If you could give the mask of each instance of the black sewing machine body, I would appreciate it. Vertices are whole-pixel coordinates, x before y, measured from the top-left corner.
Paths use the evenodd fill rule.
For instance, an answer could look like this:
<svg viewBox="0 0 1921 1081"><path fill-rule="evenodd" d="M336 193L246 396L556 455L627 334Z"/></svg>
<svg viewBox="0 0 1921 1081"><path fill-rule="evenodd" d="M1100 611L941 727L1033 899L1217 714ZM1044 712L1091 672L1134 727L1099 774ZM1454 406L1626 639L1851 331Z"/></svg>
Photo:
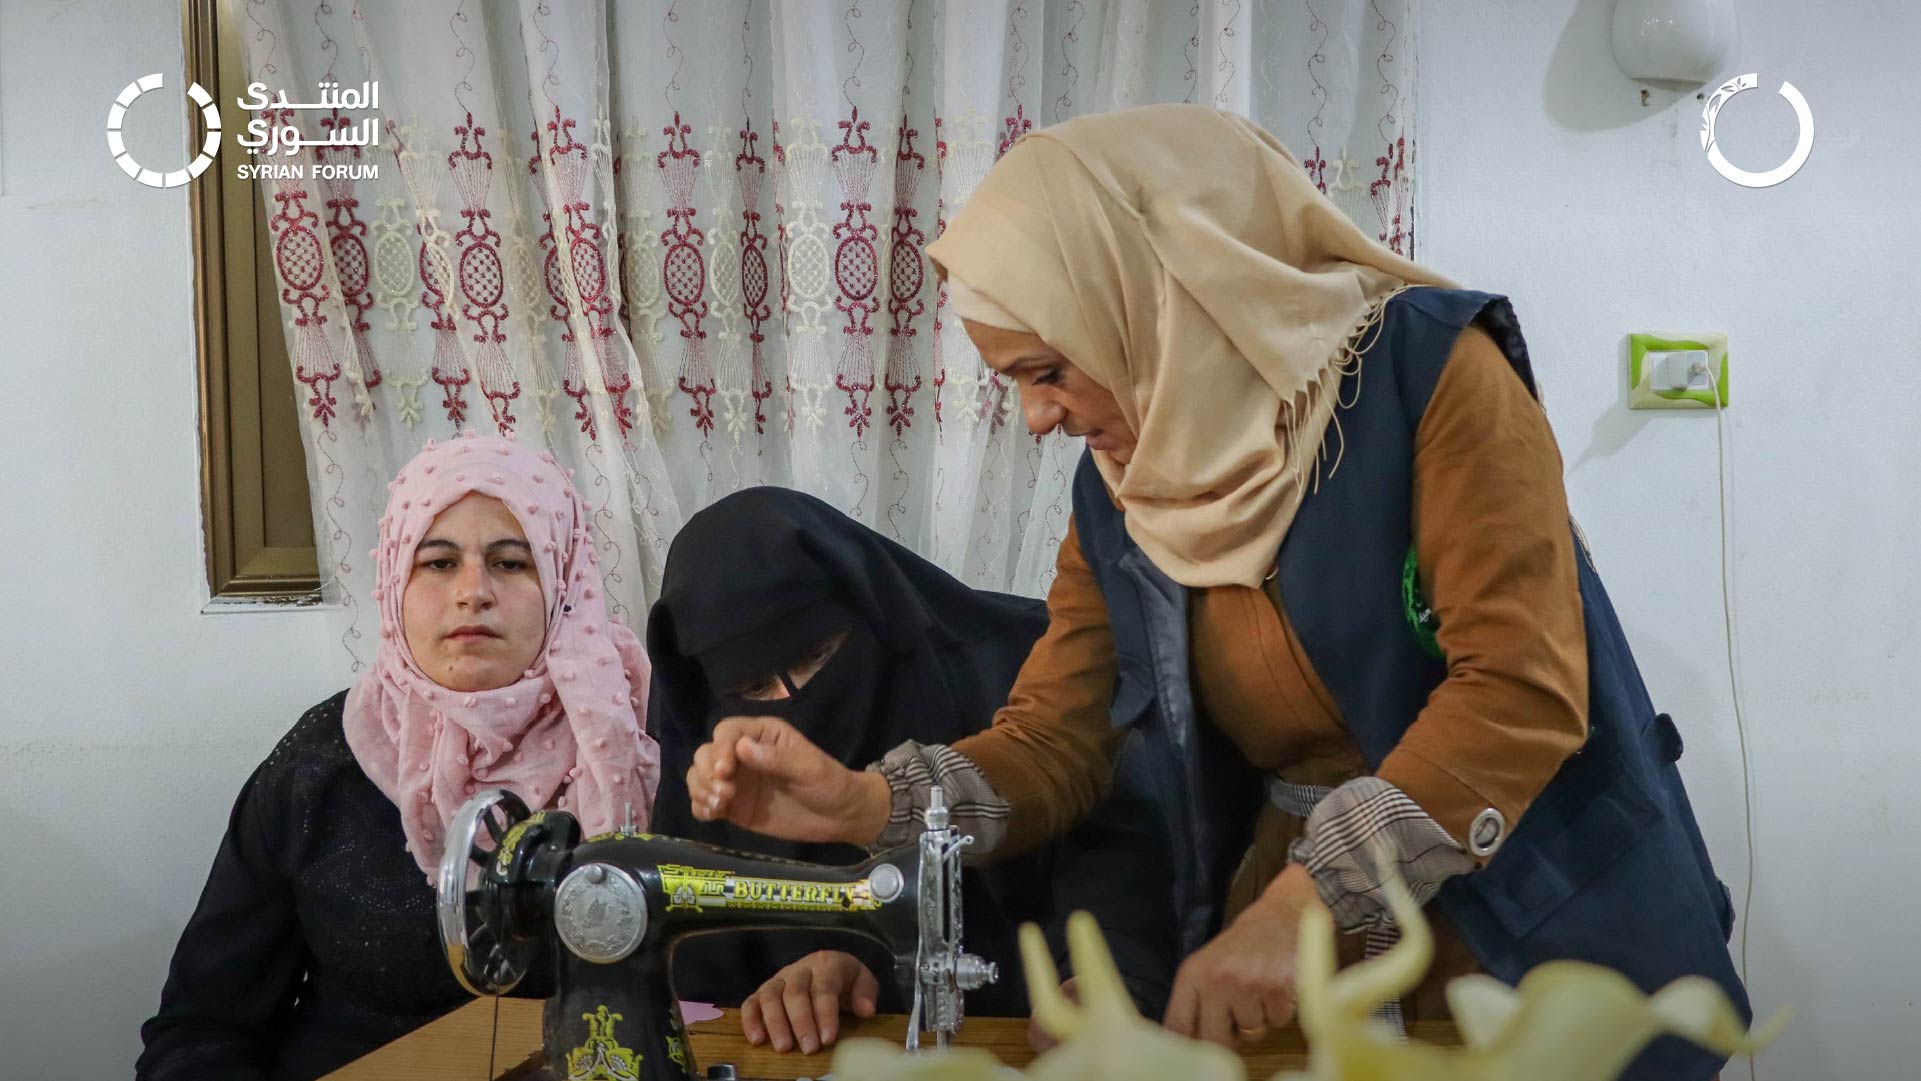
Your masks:
<svg viewBox="0 0 1921 1081"><path fill-rule="evenodd" d="M894 977L914 1003L907 1045L916 1048L922 1027L944 1044L961 1025L963 993L995 979L994 967L960 950L959 850L968 842L947 828L945 810L929 814L929 828L920 840L849 867L808 864L733 851L679 839L625 830L583 839L576 819L562 811L529 812L513 794L496 789L474 796L452 823L439 879L440 932L455 976L475 995L501 994L517 984L540 943L551 935L558 966L555 995L546 1003L542 1037L549 1069L556 1078L614 1078L620 1081L677 1081L698 1076L670 980L672 946L691 935L782 928L831 929L862 934L884 945L895 959Z"/></svg>

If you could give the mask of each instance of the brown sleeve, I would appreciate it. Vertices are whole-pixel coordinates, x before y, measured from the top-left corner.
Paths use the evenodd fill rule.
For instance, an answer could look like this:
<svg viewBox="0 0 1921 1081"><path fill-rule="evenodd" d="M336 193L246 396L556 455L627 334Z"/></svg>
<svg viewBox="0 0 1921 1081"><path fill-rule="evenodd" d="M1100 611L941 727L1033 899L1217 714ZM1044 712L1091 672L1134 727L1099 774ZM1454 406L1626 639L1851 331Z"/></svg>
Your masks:
<svg viewBox="0 0 1921 1081"><path fill-rule="evenodd" d="M995 854L1010 856L1065 833L1107 794L1121 741L1109 718L1117 662L1105 603L1072 524L1058 551L1056 577L1048 593L1049 624L1019 672L1006 705L997 712L992 727L953 743L952 749L970 758L1010 809L1007 837Z"/></svg>
<svg viewBox="0 0 1921 1081"><path fill-rule="evenodd" d="M1490 806L1502 813L1510 831L1561 765L1586 739L1588 694L1585 632L1559 452L1544 412L1487 333L1470 327L1459 338L1415 436L1413 523L1422 587L1438 619L1437 636L1449 673L1377 773L1404 791L1451 834L1465 842L1475 818Z"/></svg>

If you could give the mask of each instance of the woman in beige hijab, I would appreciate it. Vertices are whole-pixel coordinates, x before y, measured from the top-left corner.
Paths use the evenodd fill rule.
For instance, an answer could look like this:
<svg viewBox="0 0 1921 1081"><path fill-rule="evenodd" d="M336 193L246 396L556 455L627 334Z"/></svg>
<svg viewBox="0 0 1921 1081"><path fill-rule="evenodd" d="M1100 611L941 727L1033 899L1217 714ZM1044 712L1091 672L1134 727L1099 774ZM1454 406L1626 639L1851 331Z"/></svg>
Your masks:
<svg viewBox="0 0 1921 1081"><path fill-rule="evenodd" d="M1087 452L1049 601L1050 622L991 729L942 748L905 743L861 774L843 768L775 718L733 718L719 726L687 775L695 814L782 836L887 846L904 840L935 784L988 854L1020 851L1066 830L1099 799L1123 744L1140 739L1161 769L1166 827L1188 859L1171 882L1188 950L1165 1017L1171 1029L1232 1046L1291 1020L1294 936L1303 907L1326 903L1359 952L1393 934L1379 886L1390 863L1444 926L1436 979L1479 967L1511 982L1540 961L1567 956L1614 966L1647 989L1689 972L1710 976L1744 1004L1724 943L1732 909L1709 864L1674 767L1679 733L1652 709L1592 565L1576 554L1555 442L1535 396L1525 345L1506 299L1462 290L1368 238L1331 204L1275 139L1239 117L1192 106L1158 106L1080 119L1032 134L1008 151L928 252L945 277L951 307L990 368L1017 385L1029 430L1085 436ZM1706 1078L1718 1065L1699 1051L1657 1045L1626 1077ZM1403 1004L1419 1018L1446 1012L1433 985Z"/></svg>

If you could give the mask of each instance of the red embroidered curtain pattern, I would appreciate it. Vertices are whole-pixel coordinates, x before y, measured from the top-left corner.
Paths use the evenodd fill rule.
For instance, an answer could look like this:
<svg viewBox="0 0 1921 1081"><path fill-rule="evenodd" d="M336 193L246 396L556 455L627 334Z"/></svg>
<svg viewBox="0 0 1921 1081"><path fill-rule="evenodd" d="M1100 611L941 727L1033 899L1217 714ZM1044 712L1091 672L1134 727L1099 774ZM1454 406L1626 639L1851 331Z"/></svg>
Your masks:
<svg viewBox="0 0 1921 1081"><path fill-rule="evenodd" d="M1323 190L1386 244L1412 252L1413 52L1410 0L945 0L557 2L253 0L243 5L250 75L292 106L256 114L317 144L246 161L271 167L263 184L330 591L348 609L345 645L358 661L370 656L361 614L386 479L425 442L471 431L510 433L554 451L596 510L593 526L615 612L638 628L657 588L667 546L686 515L741 486L771 483L809 490L979 587L1042 594L1066 523L1078 440L1025 433L1011 388L984 367L953 320L923 251L998 155L1025 131L1087 112L1161 101L1198 101L1250 115L1288 143ZM379 86L373 108L312 109L322 83ZM325 142L370 118L378 134L372 145Z"/></svg>

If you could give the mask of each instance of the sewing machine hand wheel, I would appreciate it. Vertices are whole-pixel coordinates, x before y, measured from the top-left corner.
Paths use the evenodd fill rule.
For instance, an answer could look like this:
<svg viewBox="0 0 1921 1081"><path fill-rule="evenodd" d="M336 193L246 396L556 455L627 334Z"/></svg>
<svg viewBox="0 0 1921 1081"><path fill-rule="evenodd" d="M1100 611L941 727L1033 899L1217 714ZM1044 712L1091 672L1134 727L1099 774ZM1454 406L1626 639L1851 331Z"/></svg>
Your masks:
<svg viewBox="0 0 1921 1081"><path fill-rule="evenodd" d="M535 946L532 941L507 933L504 883L495 867L496 855L514 827L532 817L522 799L502 788L479 791L464 804L451 822L437 878L437 902L440 937L451 969L459 983L475 996L502 995L513 989L526 975Z"/></svg>

